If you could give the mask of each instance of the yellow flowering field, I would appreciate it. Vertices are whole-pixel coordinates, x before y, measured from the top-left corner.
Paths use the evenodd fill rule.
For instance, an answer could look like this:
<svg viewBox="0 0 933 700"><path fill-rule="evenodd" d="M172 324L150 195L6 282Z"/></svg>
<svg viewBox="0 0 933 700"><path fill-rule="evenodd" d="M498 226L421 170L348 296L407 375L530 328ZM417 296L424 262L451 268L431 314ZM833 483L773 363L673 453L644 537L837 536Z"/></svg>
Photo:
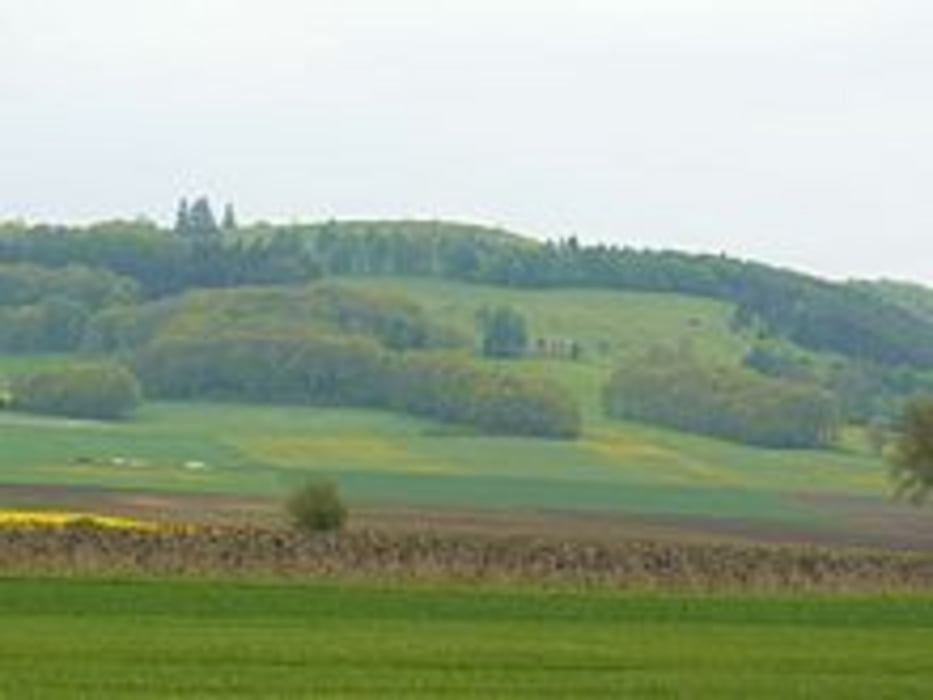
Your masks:
<svg viewBox="0 0 933 700"><path fill-rule="evenodd" d="M0 510L0 527L47 527L54 528L82 524L111 529L153 531L160 529L156 524L129 518L76 512L48 511L28 511Z"/></svg>

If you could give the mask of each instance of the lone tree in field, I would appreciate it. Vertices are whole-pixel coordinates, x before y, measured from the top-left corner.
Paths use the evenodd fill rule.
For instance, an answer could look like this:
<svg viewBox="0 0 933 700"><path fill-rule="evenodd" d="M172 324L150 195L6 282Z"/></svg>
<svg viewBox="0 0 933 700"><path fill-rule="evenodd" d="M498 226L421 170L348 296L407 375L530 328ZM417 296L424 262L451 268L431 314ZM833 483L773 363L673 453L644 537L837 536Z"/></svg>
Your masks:
<svg viewBox="0 0 933 700"><path fill-rule="evenodd" d="M482 352L484 356L499 358L514 358L524 356L528 342L528 335L525 318L518 312L508 307L499 307L494 309L484 308L478 312L477 317L482 336Z"/></svg>
<svg viewBox="0 0 933 700"><path fill-rule="evenodd" d="M291 494L286 502L286 511L294 528L309 532L324 532L341 530L347 520L347 509L339 493L336 482L326 480L317 480L306 483Z"/></svg>
<svg viewBox="0 0 933 700"><path fill-rule="evenodd" d="M906 497L915 504L921 504L933 487L933 396L915 400L908 404L904 414L902 430L893 459L893 476L896 483L896 496Z"/></svg>

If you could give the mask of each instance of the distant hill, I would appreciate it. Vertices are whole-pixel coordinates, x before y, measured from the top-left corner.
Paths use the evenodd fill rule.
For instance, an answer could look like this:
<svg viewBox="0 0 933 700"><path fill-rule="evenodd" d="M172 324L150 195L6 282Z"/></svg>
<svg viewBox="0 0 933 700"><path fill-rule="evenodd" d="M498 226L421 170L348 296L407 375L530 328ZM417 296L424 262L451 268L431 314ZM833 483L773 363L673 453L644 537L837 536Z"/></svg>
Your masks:
<svg viewBox="0 0 933 700"><path fill-rule="evenodd" d="M171 231L145 221L109 221L82 227L0 225L0 353L25 354L79 351L116 352L170 331L199 329L202 334L233 327L253 334L300 325L315 332L370 333L380 344L417 343L419 334L433 335L427 346L477 346L475 316L482 306L515 306L529 317L533 357L543 347L572 343L588 363L635 357L629 350L650 351L637 337L651 338L654 346L692 345L703 356L706 347L732 348L706 354L731 366L741 365L774 378L818 385L838 397L844 419L863 422L879 415L894 419L904 398L933 389L933 316L925 289L892 283L835 283L785 269L728 257L586 244L575 238L543 243L502 229L453 222L396 220L392 221L334 221L280 225L261 224L233 229ZM363 303L346 297L336 307L319 295L331 279L360 285L376 295ZM693 303L717 306L716 334L711 334L701 312L687 318L685 328L667 328L665 320ZM639 311L615 325L613 307L624 294L637 294ZM559 309L588 289L593 296L566 313L547 312L547 304ZM467 299L465 307L438 308L438 301L452 296ZM304 285L324 280L316 292L303 291ZM386 294L397 280L396 296Z"/></svg>
<svg viewBox="0 0 933 700"><path fill-rule="evenodd" d="M900 306L929 323L933 323L933 289L920 284L893 280L880 280L876 281L855 281L850 283L851 287L873 294L886 301Z"/></svg>
<svg viewBox="0 0 933 700"><path fill-rule="evenodd" d="M933 322L913 304L851 284L835 283L780 268L718 255L703 255L584 244L575 238L543 243L502 230L466 224L431 221L332 221L315 224L261 225L189 237L147 223L117 221L79 228L8 225L0 228L0 262L59 267L70 263L102 268L135 279L146 297L165 296L192 288L295 283L326 275L428 277L521 288L564 288L581 287L682 294L723 300L735 305L735 322L760 334L787 338L800 346L878 364L933 369Z"/></svg>
<svg viewBox="0 0 933 700"><path fill-rule="evenodd" d="M110 222L86 227L0 226L0 380L74 364L90 355L134 368L149 395L135 420L119 426L59 422L3 411L5 446L0 457L0 480L267 493L308 471L339 473L353 496L374 502L611 510L793 519L802 511L816 523L826 504L800 506L801 491L880 499L885 490L884 443L909 396L933 391L933 322L928 289L896 283L834 283L780 268L725 257L585 244L575 239L541 242L497 229L445 222L350 222L249 227L188 239L147 222ZM483 313L504 309L522 319L524 351L511 359L484 355ZM815 439L797 440L784 397L817 396L828 427ZM647 394L631 386L652 386L656 415L617 409L606 400ZM765 450L670 429L670 425L783 449ZM126 456L147 465L132 473L111 461ZM655 383L639 384L638 368L651 365ZM607 396L619 368L635 370ZM769 436L754 435L748 426L768 420ZM209 465L205 473L189 473L182 465L194 461ZM716 394L717 401L696 402L697 391ZM877 443L866 441L864 425L874 426Z"/></svg>

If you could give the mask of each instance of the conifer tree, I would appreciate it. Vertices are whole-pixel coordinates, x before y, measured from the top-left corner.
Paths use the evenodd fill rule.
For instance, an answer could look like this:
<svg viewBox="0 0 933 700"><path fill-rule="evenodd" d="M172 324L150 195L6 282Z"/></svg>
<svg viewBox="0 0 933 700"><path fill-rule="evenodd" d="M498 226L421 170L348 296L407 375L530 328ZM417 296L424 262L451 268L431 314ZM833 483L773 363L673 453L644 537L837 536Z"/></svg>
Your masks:
<svg viewBox="0 0 933 700"><path fill-rule="evenodd" d="M217 224L216 220L207 197L200 197L192 204L188 213L188 237L195 239L202 240L212 238L220 234L220 229Z"/></svg>
<svg viewBox="0 0 933 700"><path fill-rule="evenodd" d="M187 237L190 230L190 218L189 207L187 198L182 197L178 205L174 227L175 234L182 237Z"/></svg>
<svg viewBox="0 0 933 700"><path fill-rule="evenodd" d="M238 227L234 208L232 203L227 203L224 208L221 229L225 232L230 232L236 230Z"/></svg>

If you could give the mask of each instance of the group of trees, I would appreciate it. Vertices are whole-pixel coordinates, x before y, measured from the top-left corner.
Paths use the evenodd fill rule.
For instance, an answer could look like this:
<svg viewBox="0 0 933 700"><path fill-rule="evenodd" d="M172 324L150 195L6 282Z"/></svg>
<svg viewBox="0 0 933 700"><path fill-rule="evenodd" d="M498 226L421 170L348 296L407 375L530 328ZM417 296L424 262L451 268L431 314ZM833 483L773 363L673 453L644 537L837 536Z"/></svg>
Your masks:
<svg viewBox="0 0 933 700"><path fill-rule="evenodd" d="M136 352L133 365L149 396L181 399L192 398L234 399L260 402L377 407L388 408L447 422L466 424L488 432L567 438L576 437L581 425L576 405L548 382L479 369L464 357L426 352L402 354L385 349L371 339L307 334L242 334L202 337L182 336L159 339Z"/></svg>
<svg viewBox="0 0 933 700"><path fill-rule="evenodd" d="M418 304L403 296L361 290L342 285L317 283L299 287L261 287L193 291L180 296L139 305L110 308L95 316L88 324L81 349L96 353L107 353L131 350L161 336L185 334L204 335L235 332L280 334L298 331L367 337L392 350L414 350L468 347L471 340L456 329L432 318Z"/></svg>
<svg viewBox="0 0 933 700"><path fill-rule="evenodd" d="M10 388L10 407L15 410L79 418L110 420L122 419L130 416L141 402L141 390L138 382L131 372L121 365L112 363L92 363L71 365L37 372L16 378Z"/></svg>
<svg viewBox="0 0 933 700"><path fill-rule="evenodd" d="M818 357L804 353L785 342L779 343L761 342L752 346L741 361L744 366L766 376L820 386L835 397L842 421L864 425L880 422L890 423L899 419L905 403L914 397L933 393L933 375L928 372L915 371L904 365L887 365L856 359Z"/></svg>
<svg viewBox="0 0 933 700"><path fill-rule="evenodd" d="M87 321L96 312L107 307L132 303L138 298L138 289L133 280L105 270L91 268L80 265L68 265L56 270L29 264L0 264L0 353L62 352L76 349L81 343Z"/></svg>
<svg viewBox="0 0 933 700"><path fill-rule="evenodd" d="M674 353L658 352L616 369L603 391L607 413L612 417L643 421L761 446L787 448L813 448L826 446L833 441L838 423L838 412L832 397L818 387L798 382L770 378L739 368L704 364L692 357Z"/></svg>
<svg viewBox="0 0 933 700"><path fill-rule="evenodd" d="M211 235L166 231L148 221L111 221L84 227L45 226L0 226L0 262L17 262L57 269L73 264L105 269L135 281L143 297L151 299L175 294L192 288L305 283L320 276L321 270L302 238L285 232L275 233L259 238Z"/></svg>
<svg viewBox="0 0 933 700"><path fill-rule="evenodd" d="M224 208L222 222L218 224L208 199L202 196L194 200L190 207L187 198L180 199L173 230L175 234L181 238L193 241L205 241L217 238L223 234L234 232L238 227L232 203L227 203Z"/></svg>
<svg viewBox="0 0 933 700"><path fill-rule="evenodd" d="M102 267L135 280L146 297L163 296L191 288L305 282L325 274L418 275L523 287L596 287L707 296L736 304L735 327L787 338L809 349L830 351L869 362L933 369L933 320L929 315L865 286L831 283L794 272L720 256L644 250L604 245L582 245L574 238L542 244L494 229L438 222L329 222L316 225L238 226L231 206L218 224L206 198L180 204L175 227L169 232L147 221L114 221L81 228L7 225L0 228L0 261L60 267L72 262Z"/></svg>

